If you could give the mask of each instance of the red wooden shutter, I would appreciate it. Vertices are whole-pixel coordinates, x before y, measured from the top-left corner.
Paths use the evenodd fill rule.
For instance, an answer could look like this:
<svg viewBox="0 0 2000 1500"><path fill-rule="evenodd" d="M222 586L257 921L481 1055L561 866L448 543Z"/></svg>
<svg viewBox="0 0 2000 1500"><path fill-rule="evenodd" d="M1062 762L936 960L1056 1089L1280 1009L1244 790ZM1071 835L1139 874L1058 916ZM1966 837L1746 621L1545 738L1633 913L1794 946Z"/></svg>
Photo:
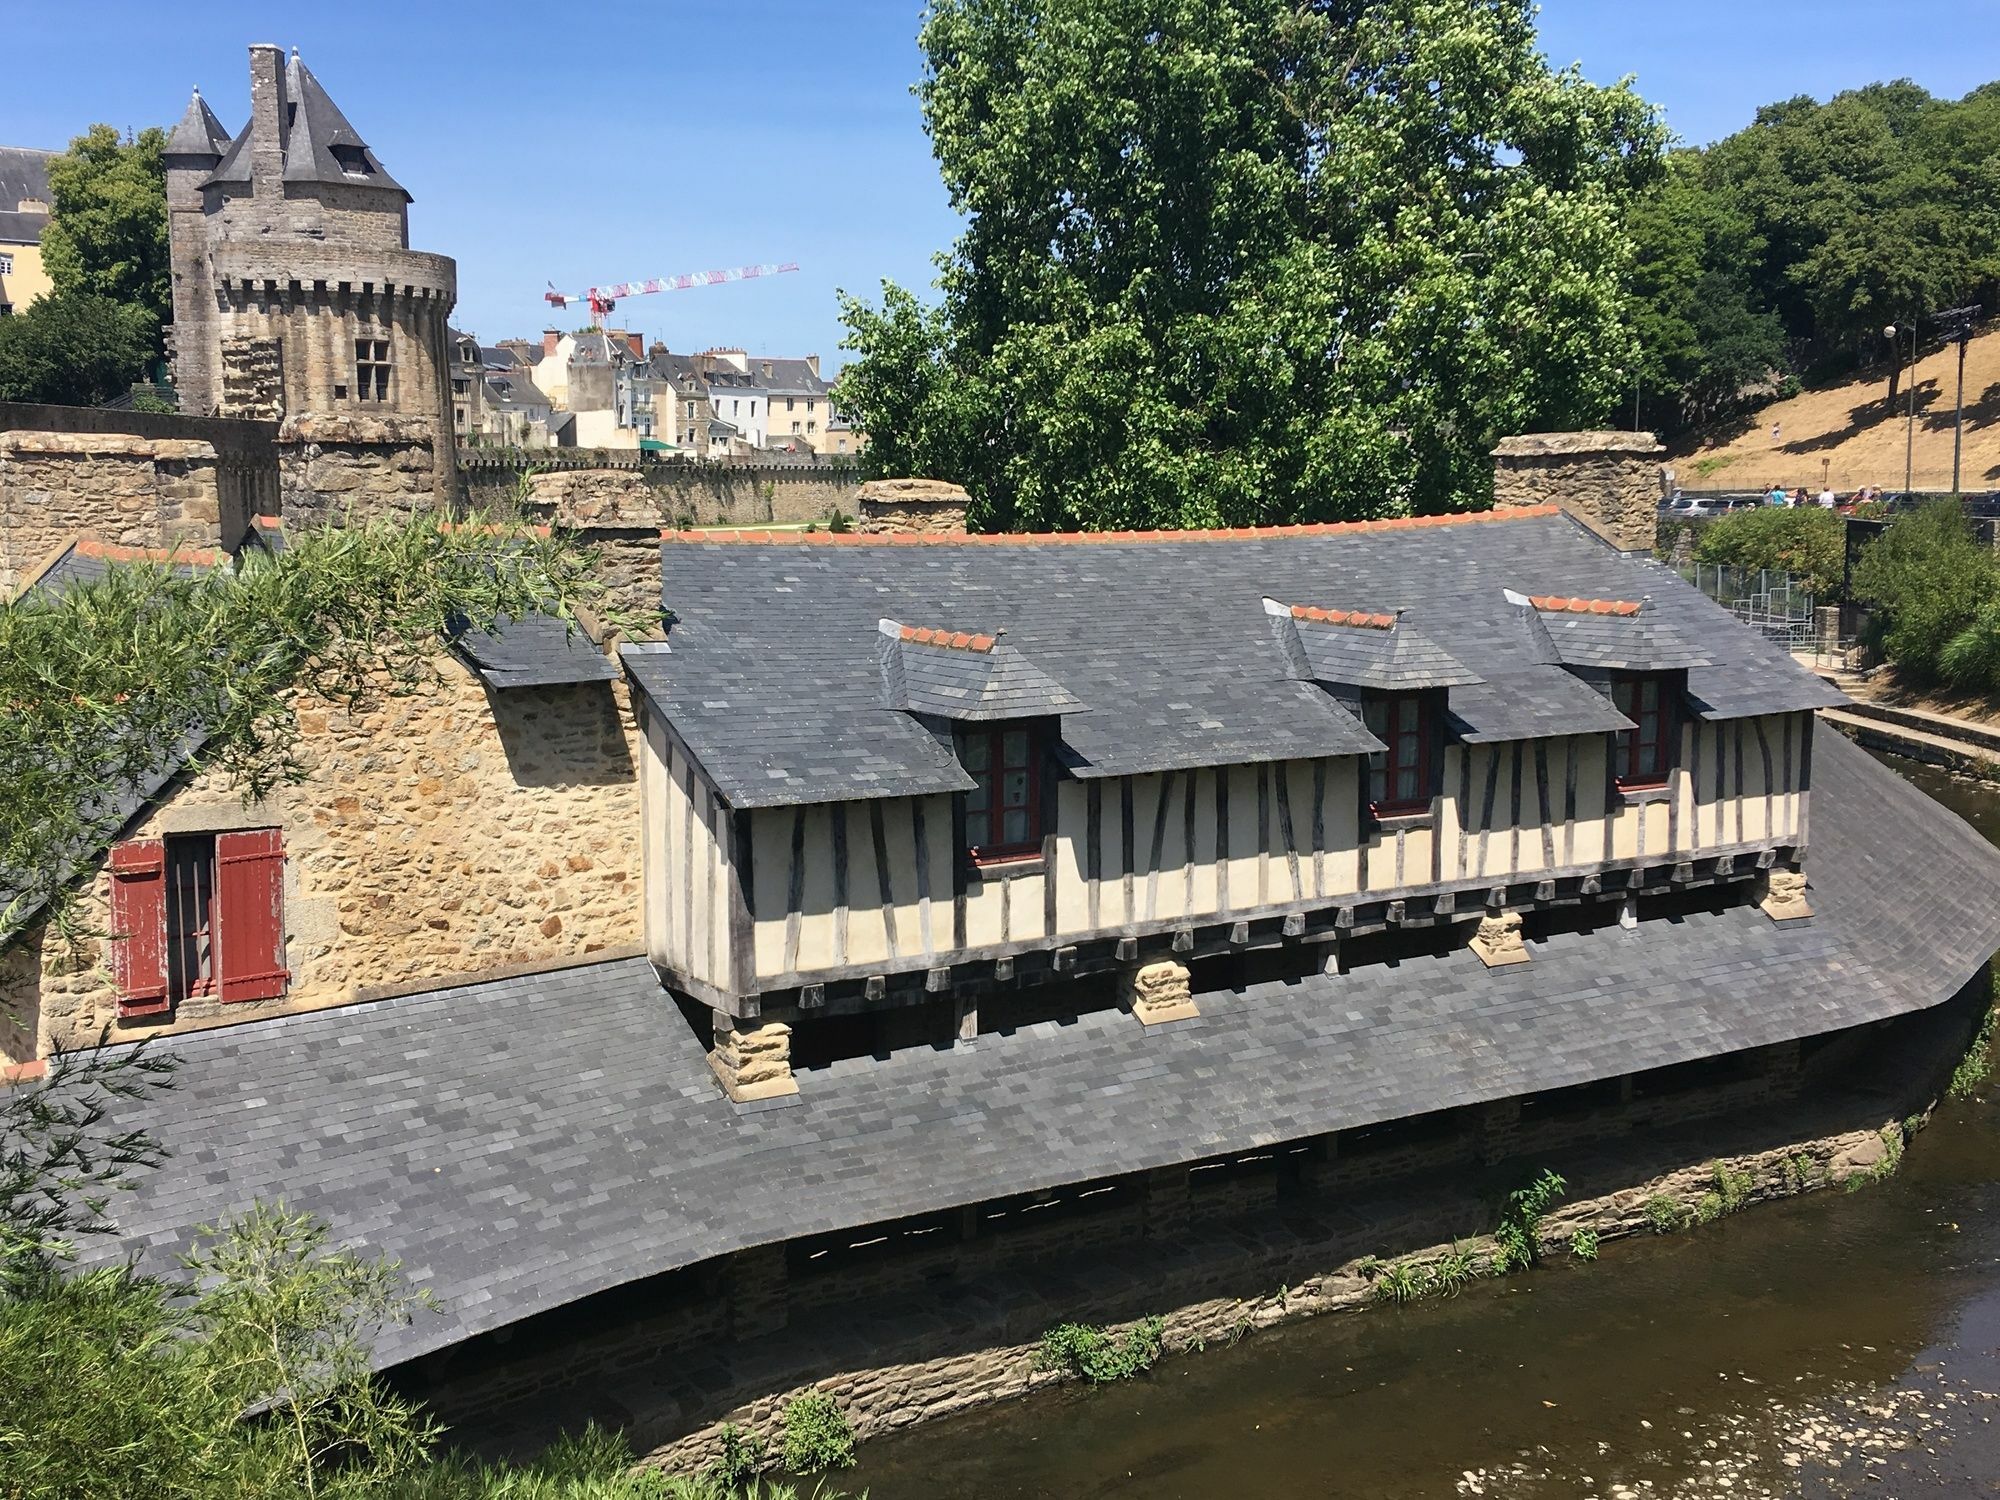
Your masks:
<svg viewBox="0 0 2000 1500"><path fill-rule="evenodd" d="M165 841L155 838L128 841L112 845L109 855L113 970L118 993L118 1012L121 1017L140 1017L169 1010L165 910Z"/></svg>
<svg viewBox="0 0 2000 1500"><path fill-rule="evenodd" d="M218 997L227 1004L273 998L284 994L290 974L285 965L283 890L284 857L281 831L275 828L217 834L213 941Z"/></svg>

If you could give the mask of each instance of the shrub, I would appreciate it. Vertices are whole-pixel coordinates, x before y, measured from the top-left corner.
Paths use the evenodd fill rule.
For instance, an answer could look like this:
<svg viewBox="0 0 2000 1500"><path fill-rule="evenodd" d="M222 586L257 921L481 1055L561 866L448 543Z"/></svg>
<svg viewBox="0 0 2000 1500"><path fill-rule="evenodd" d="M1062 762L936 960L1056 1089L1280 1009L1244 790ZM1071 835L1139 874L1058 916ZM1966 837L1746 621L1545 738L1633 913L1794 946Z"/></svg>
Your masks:
<svg viewBox="0 0 2000 1500"><path fill-rule="evenodd" d="M852 1466L855 1461L855 1438L851 1422L832 1398L816 1390L795 1398L784 1407L782 1415L784 1465L792 1473L801 1474Z"/></svg>
<svg viewBox="0 0 2000 1500"><path fill-rule="evenodd" d="M1577 1259L1585 1261L1594 1261L1598 1258L1600 1243L1600 1232L1594 1228L1586 1227L1576 1230L1571 1239L1570 1246L1571 1254Z"/></svg>
<svg viewBox="0 0 2000 1500"><path fill-rule="evenodd" d="M1663 1235L1684 1229L1692 1222L1693 1214L1684 1204L1663 1193L1650 1196L1641 1207L1648 1224L1655 1233Z"/></svg>
<svg viewBox="0 0 2000 1500"><path fill-rule="evenodd" d="M2000 690L2000 600L1988 602L1968 624L1947 642L1940 656L1939 669L1944 681L1964 691L1985 693Z"/></svg>
<svg viewBox="0 0 2000 1500"><path fill-rule="evenodd" d="M1097 1384L1129 1379L1151 1368L1162 1352L1163 1319L1151 1317L1136 1322L1123 1336L1114 1339L1104 1328L1078 1323L1065 1323L1045 1333L1033 1361L1036 1370L1057 1371Z"/></svg>
<svg viewBox="0 0 2000 1500"><path fill-rule="evenodd" d="M1711 1166L1712 1190L1704 1194L1694 1211L1694 1222L1704 1224L1737 1211L1746 1203L1754 1186L1754 1178L1746 1171L1731 1168L1726 1162L1716 1161Z"/></svg>
<svg viewBox="0 0 2000 1500"><path fill-rule="evenodd" d="M704 1473L731 1491L741 1489L752 1481L764 1465L769 1450L765 1439L733 1423L725 1423L719 1431L720 1453Z"/></svg>
<svg viewBox="0 0 2000 1500"><path fill-rule="evenodd" d="M1979 1028L1955 1069L1948 1087L1948 1096L1959 1101L1971 1097L1986 1080L1991 1069L1991 1046L2000 1011L1990 1007L1983 1017ZM1996 979L1996 1000L2000 1000L2000 979Z"/></svg>
<svg viewBox="0 0 2000 1500"><path fill-rule="evenodd" d="M1817 600L1824 602L1838 594L1842 579L1845 542L1845 523L1836 513L1816 507L1798 508L1768 507L1728 514L1703 527L1696 541L1695 556L1700 563L1724 564L1747 570L1768 569L1801 576Z"/></svg>
<svg viewBox="0 0 2000 1500"><path fill-rule="evenodd" d="M1881 643L1893 663L1919 683L1939 680L1945 669L1945 651L2000 595L2000 575L1989 551L1978 544L1957 501L1943 498L1899 519L1864 551L1853 577L1854 596L1877 607L1881 615ZM1971 671L1976 647L1966 647L1960 663Z"/></svg>
<svg viewBox="0 0 2000 1500"><path fill-rule="evenodd" d="M1500 1274L1530 1267L1540 1258L1539 1224L1542 1217L1566 1192L1566 1183L1560 1175L1546 1170L1527 1187L1510 1192L1494 1235L1496 1246L1493 1261L1495 1271Z"/></svg>

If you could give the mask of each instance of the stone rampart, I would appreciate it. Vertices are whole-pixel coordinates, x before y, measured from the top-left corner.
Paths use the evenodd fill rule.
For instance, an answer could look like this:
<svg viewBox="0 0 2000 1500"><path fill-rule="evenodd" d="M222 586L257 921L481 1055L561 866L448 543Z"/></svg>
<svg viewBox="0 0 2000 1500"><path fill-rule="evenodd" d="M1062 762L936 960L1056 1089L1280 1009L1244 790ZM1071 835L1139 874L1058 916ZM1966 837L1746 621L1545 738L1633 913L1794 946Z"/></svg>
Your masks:
<svg viewBox="0 0 2000 1500"><path fill-rule="evenodd" d="M1654 545L1661 488L1662 446L1653 434L1616 431L1586 431L1521 435L1504 439L1495 447L1494 507L1500 509L1555 503L1622 550L1650 552Z"/></svg>
<svg viewBox="0 0 2000 1500"><path fill-rule="evenodd" d="M403 518L423 511L445 511L449 506L455 478L448 445L441 464L433 443L434 425L425 418L307 413L288 417L280 427L277 443L282 514L288 524L302 526L358 524L378 518Z"/></svg>
<svg viewBox="0 0 2000 1500"><path fill-rule="evenodd" d="M523 475L542 476L581 472L635 476L653 497L653 508L645 523L657 528L715 524L727 525L827 523L835 513L852 516L861 475L853 465L820 458L799 462L725 460L701 463L682 460L659 462L616 450L541 450L519 453L465 448L459 452L459 481L468 506L507 514L516 504Z"/></svg>

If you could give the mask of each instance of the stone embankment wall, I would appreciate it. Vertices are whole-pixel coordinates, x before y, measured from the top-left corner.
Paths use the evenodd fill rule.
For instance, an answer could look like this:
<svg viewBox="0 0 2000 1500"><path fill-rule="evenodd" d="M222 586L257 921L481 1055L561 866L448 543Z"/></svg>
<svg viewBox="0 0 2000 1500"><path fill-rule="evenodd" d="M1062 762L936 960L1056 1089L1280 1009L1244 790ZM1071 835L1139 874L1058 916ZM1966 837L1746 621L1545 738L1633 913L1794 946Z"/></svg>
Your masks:
<svg viewBox="0 0 2000 1500"><path fill-rule="evenodd" d="M437 660L438 681L407 696L384 695L359 712L316 701L301 705L299 746L309 774L252 804L219 772L185 776L126 831L125 838L278 826L284 839L286 953L292 979L283 999L254 1003L189 1002L163 1024L135 1023L113 1029L120 1039L345 1003L382 988L440 985L498 969L630 948L641 940L639 810L632 717L623 683L492 690L448 655ZM91 1041L116 1015L108 932L110 882L101 867L88 881L77 913L86 936L79 947L45 927L0 956L0 1062L18 1062Z"/></svg>
<svg viewBox="0 0 2000 1500"><path fill-rule="evenodd" d="M506 513L514 507L523 475L553 476L586 472L637 477L653 500L646 523L656 528L714 524L729 525L826 523L835 513L853 515L861 476L853 465L825 460L787 463L770 461L642 462L633 455L609 451L561 451L561 458L542 453L500 457L473 449L460 452L460 480L467 503L476 509Z"/></svg>

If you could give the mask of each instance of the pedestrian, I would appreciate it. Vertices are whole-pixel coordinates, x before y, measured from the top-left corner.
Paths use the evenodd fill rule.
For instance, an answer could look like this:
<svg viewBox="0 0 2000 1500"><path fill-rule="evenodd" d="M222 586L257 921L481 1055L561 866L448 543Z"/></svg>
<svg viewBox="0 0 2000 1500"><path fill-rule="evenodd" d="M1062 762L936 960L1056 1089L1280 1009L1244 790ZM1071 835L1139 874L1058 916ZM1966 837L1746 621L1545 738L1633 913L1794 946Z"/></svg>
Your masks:
<svg viewBox="0 0 2000 1500"><path fill-rule="evenodd" d="M1834 493L1830 487L1824 487L1818 496L1817 503L1820 508L1831 510L1835 508L1837 502Z"/></svg>
<svg viewBox="0 0 2000 1500"><path fill-rule="evenodd" d="M1774 446L1779 445L1781 441L1782 429L1782 422L1774 422L1771 430L1772 442Z"/></svg>
<svg viewBox="0 0 2000 1500"><path fill-rule="evenodd" d="M1768 505L1778 507L1786 504L1786 493L1781 485L1774 483L1766 498Z"/></svg>

